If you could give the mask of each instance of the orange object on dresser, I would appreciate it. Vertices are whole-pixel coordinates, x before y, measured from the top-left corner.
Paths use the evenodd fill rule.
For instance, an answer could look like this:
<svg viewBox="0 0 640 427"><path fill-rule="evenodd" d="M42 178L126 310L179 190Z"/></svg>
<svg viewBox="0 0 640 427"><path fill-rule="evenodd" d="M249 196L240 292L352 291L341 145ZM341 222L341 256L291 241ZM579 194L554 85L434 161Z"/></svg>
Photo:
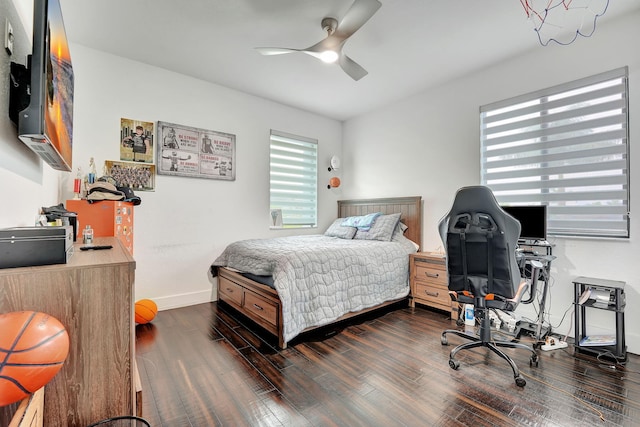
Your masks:
<svg viewBox="0 0 640 427"><path fill-rule="evenodd" d="M67 200L66 205L66 209L71 212L76 212L79 225L77 238L80 243L82 240L82 230L89 224L94 231L94 237L104 237L115 236L122 242L131 255L133 255L134 225L134 204L130 202L104 200L90 203L86 200Z"/></svg>

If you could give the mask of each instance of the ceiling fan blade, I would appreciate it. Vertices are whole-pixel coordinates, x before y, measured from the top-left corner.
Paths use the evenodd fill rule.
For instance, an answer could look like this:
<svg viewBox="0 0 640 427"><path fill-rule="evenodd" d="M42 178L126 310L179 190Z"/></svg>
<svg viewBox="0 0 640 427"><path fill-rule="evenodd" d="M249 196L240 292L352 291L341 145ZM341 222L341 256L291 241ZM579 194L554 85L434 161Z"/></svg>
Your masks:
<svg viewBox="0 0 640 427"><path fill-rule="evenodd" d="M340 22L334 34L332 35L342 40L344 40L348 38L367 22L377 11L382 6L379 0L355 0Z"/></svg>
<svg viewBox="0 0 640 427"><path fill-rule="evenodd" d="M344 44L345 40L341 40L331 35L317 43L305 49L301 49L301 51L306 52L319 52L317 53L323 52L327 50L332 50L338 52L342 49L342 45Z"/></svg>
<svg viewBox="0 0 640 427"><path fill-rule="evenodd" d="M342 54L339 59L339 63L342 69L351 77L356 81L360 80L362 78L368 74L368 73L365 69L350 58L346 54Z"/></svg>
<svg viewBox="0 0 640 427"><path fill-rule="evenodd" d="M263 55L278 55L291 53L295 52L299 52L302 50L298 49L288 48L265 47L264 47L257 47L256 50Z"/></svg>

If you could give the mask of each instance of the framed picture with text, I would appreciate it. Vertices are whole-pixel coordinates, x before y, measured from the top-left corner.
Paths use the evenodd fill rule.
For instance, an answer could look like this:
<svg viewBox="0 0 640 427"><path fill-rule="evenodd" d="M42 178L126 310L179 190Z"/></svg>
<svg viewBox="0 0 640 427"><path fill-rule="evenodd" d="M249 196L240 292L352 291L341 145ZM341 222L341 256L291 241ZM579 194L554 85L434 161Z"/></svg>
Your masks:
<svg viewBox="0 0 640 427"><path fill-rule="evenodd" d="M156 126L158 146L156 152L156 156L157 174L212 179L235 181L235 135L226 133L159 121Z"/></svg>

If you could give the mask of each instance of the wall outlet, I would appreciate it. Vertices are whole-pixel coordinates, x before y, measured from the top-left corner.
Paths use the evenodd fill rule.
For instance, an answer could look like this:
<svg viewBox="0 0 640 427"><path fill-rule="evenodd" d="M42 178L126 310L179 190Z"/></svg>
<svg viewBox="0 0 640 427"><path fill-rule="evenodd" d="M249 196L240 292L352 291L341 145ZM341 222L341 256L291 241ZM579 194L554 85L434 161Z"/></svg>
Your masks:
<svg viewBox="0 0 640 427"><path fill-rule="evenodd" d="M5 44L4 42L5 49L9 55L12 55L14 46L14 34L13 29L10 22L8 18L6 18L5 27L5 38L4 36Z"/></svg>

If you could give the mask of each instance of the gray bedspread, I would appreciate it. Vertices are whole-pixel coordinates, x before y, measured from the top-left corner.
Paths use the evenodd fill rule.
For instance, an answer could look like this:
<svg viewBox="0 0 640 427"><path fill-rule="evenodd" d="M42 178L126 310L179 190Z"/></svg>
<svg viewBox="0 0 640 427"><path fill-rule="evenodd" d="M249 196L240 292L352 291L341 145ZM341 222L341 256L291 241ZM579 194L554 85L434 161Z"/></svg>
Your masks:
<svg viewBox="0 0 640 427"><path fill-rule="evenodd" d="M267 239L244 240L230 244L213 263L214 268L223 266L258 275L272 275L282 304L284 335L285 342L289 341L306 328L328 324L347 313L357 311L409 295L409 269L408 254L416 251L412 246L394 242L343 239L318 235L306 235Z"/></svg>

